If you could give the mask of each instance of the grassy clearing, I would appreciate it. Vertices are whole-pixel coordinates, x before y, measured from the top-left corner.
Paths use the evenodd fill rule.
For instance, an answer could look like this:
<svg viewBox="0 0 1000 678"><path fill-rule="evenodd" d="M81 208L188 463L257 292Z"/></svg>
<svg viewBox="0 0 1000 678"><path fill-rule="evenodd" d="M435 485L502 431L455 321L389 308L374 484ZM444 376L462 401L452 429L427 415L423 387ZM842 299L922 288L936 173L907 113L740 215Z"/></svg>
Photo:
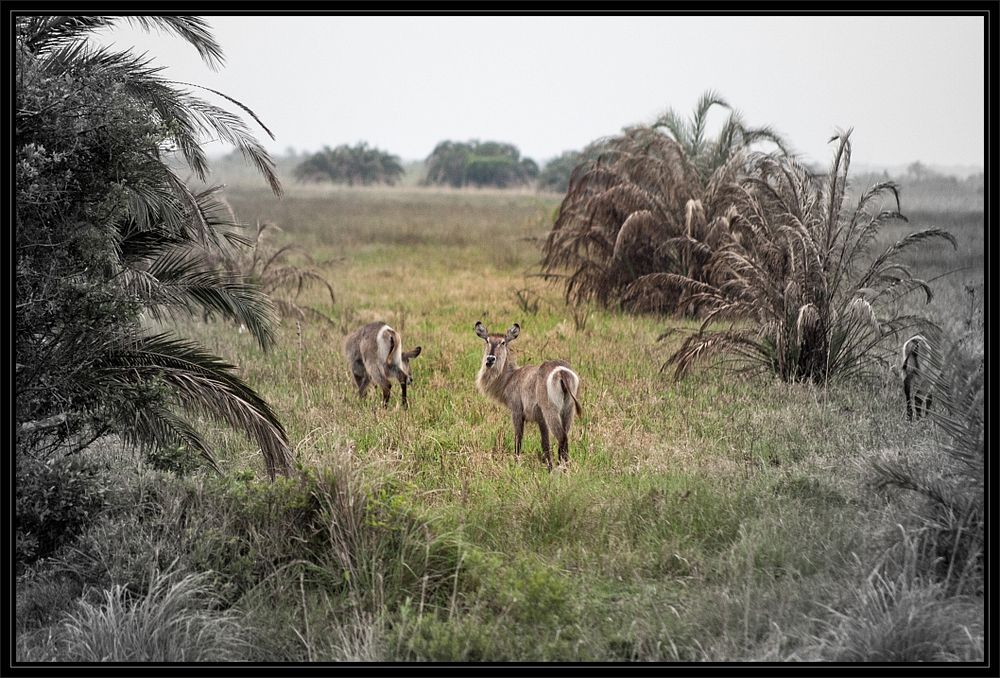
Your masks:
<svg viewBox="0 0 1000 678"><path fill-rule="evenodd" d="M299 302L314 305L333 322L283 323L275 349L262 355L249 337L222 326L180 322L182 331L235 363L285 423L306 477L267 486L253 445L225 429L213 432L225 478L123 472L123 494L74 551L55 562L62 580L40 572L25 578L29 598L84 596L77 616L115 609L119 599L100 597L115 584L146 593L175 558L190 572L214 572L213 588L254 640L236 649L246 658L278 660L585 660L982 659L982 600L958 603L927 587L914 589L905 582L857 593L882 545L881 532L893 529L893 506L867 489L868 458L924 446L934 431L905 423L901 389L890 373L878 384L842 384L824 390L765 379L741 380L706 370L675 384L657 370L681 338L655 339L673 322L592 309L580 327L556 290L530 275L559 197L526 193L293 187L281 202L237 185L226 196L241 218L273 221L283 229L282 237L306 247L337 293L336 306L322 290L305 290ZM527 426L522 458L515 459L509 414L474 390L482 346L472 329L477 319L492 327L523 326L515 352L520 365L556 357L568 360L581 375L583 412L570 436L570 469L549 475L542 464L537 427ZM400 410L397 386L387 412L372 393L360 403L341 353L341 340L355 327L371 320L385 320L403 333L405 349L421 344L408 411ZM931 314L959 328L968 318L954 309L982 308L983 262L982 213L911 215L913 228L934 224L952 229L961 246L920 262L924 277L964 268L939 280ZM45 634L53 620L24 621L23 656L83 657ZM945 611L933 628L939 647L908 646L899 619Z"/></svg>

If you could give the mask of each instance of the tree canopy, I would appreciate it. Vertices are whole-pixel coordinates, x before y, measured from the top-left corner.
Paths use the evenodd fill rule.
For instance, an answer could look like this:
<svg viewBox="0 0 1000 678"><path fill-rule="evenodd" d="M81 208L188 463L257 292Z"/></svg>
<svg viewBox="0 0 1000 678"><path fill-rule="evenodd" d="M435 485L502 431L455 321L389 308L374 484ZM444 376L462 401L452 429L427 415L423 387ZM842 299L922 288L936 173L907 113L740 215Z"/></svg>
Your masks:
<svg viewBox="0 0 1000 678"><path fill-rule="evenodd" d="M426 160L427 172L424 184L448 185L457 188L467 186L482 186L508 187L527 184L538 176L539 168L531 158L522 158L516 146L508 143L472 140L468 142L444 141L438 144Z"/></svg>
<svg viewBox="0 0 1000 678"><path fill-rule="evenodd" d="M601 142L591 143L581 151L569 150L550 160L543 167L538 177L538 189L561 193L567 192L571 175L576 168L585 162L595 160L601 151Z"/></svg>
<svg viewBox="0 0 1000 678"><path fill-rule="evenodd" d="M299 181L310 182L328 181L350 185L397 184L404 173L399 157L369 146L364 141L354 146L340 145L333 149L325 147L320 151L309 156L295 167L294 174Z"/></svg>

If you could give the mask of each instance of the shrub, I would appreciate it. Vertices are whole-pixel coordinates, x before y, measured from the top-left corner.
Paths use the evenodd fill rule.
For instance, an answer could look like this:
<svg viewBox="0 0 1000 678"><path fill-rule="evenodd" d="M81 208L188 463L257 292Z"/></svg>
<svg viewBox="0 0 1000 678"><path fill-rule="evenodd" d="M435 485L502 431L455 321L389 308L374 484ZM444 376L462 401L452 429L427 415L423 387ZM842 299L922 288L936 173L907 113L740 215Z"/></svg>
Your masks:
<svg viewBox="0 0 1000 678"><path fill-rule="evenodd" d="M264 234L269 229L280 231L280 227L276 224L258 221L253 237L247 248L239 251L225 251L213 258L213 262L234 276L250 281L267 294L280 315L305 320L306 315L332 323L329 317L313 307L300 305L299 298L304 288L310 285L319 285L326 289L329 295L331 306L336 303L333 287L326 278L315 269L313 259L305 249L292 243L276 248ZM292 254L306 260L304 265L293 263Z"/></svg>
<svg viewBox="0 0 1000 678"><path fill-rule="evenodd" d="M24 455L17 455L15 465L15 503L16 515L15 554L18 573L26 566L53 554L59 548L75 539L89 523L104 504L106 481L95 463L80 455L64 456L40 460Z"/></svg>

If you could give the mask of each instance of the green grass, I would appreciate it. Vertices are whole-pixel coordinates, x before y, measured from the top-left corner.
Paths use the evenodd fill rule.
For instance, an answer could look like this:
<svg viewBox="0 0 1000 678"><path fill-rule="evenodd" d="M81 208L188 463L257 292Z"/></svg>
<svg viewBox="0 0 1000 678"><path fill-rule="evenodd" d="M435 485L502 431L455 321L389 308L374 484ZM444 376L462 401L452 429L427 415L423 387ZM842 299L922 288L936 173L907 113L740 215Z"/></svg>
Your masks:
<svg viewBox="0 0 1000 678"><path fill-rule="evenodd" d="M265 354L230 327L178 321L178 329L234 362L285 423L301 468L316 469L308 479L267 486L244 476L264 477L257 449L242 436L207 423L226 477L122 481L159 508L130 530L132 494L89 533L87 569L77 560L63 566L94 579L149 588L147 571L170 563L135 565L144 544L178 555L189 571L214 571L219 592L257 635L255 658L263 660L742 660L850 657L852 631L830 612L857 607L856 590L879 546L872 533L892 527L891 510L865 486L866 459L878 450L906 450L932 433L905 423L900 385L888 374L880 384L845 383L826 390L704 370L676 383L658 368L682 338L656 339L673 321L593 309L579 328L557 289L530 275L559 197L510 192L292 187L283 201L237 185L226 196L241 219L275 221L284 240L305 245L337 293L335 306L318 288L300 296L333 322L282 323L275 348ZM514 348L520 365L561 357L581 374L583 415L573 423L568 470L549 474L541 460L537 426L527 425L522 457L514 457L509 413L476 392L474 381L483 349L472 328L477 319L497 330L519 321L523 332ZM401 410L397 385L388 411L373 396L359 402L341 352L342 339L355 326L382 319L402 332L405 349L420 345L408 411ZM954 310L983 279L982 213L921 216L913 221L952 228L961 245L921 261L926 277L967 265L965 273L942 277L932 314L961 323ZM539 302L537 312L522 310L517 289ZM956 635L942 656L968 656ZM967 607L955 607L953 628L969 617Z"/></svg>

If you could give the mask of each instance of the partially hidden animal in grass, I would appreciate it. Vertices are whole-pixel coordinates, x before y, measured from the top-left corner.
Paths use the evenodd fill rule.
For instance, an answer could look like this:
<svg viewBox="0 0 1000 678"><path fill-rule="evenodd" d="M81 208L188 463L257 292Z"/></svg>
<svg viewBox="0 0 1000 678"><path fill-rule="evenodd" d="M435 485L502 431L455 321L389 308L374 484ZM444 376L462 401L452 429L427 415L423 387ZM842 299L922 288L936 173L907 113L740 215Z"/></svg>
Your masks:
<svg viewBox="0 0 1000 678"><path fill-rule="evenodd" d="M357 386L359 398L363 400L369 386L374 383L382 392L383 405L387 408L390 398L392 380L398 381L401 387L402 406L408 409L407 386L413 383L410 361L419 356L422 349L418 346L410 351L402 351L402 339L400 333L384 322L374 322L365 325L348 335L344 342L344 352L349 368Z"/></svg>
<svg viewBox="0 0 1000 678"><path fill-rule="evenodd" d="M516 322L503 334L491 334L480 321L474 327L476 335L485 342L481 366L475 383L481 392L510 410L514 429L515 453L520 455L525 421L536 422L540 428L543 458L549 470L553 467L550 446L550 435L556 439L560 464L569 461L568 437L575 413L583 414L577 395L582 381L566 361L558 360L547 361L540 364L517 367L509 346L520 335L520 327Z"/></svg>
<svg viewBox="0 0 1000 678"><path fill-rule="evenodd" d="M913 421L914 415L918 419L922 416L926 417L932 403L932 382L933 384L931 346L923 335L918 334L911 337L903 344L900 370L902 375L907 419Z"/></svg>

